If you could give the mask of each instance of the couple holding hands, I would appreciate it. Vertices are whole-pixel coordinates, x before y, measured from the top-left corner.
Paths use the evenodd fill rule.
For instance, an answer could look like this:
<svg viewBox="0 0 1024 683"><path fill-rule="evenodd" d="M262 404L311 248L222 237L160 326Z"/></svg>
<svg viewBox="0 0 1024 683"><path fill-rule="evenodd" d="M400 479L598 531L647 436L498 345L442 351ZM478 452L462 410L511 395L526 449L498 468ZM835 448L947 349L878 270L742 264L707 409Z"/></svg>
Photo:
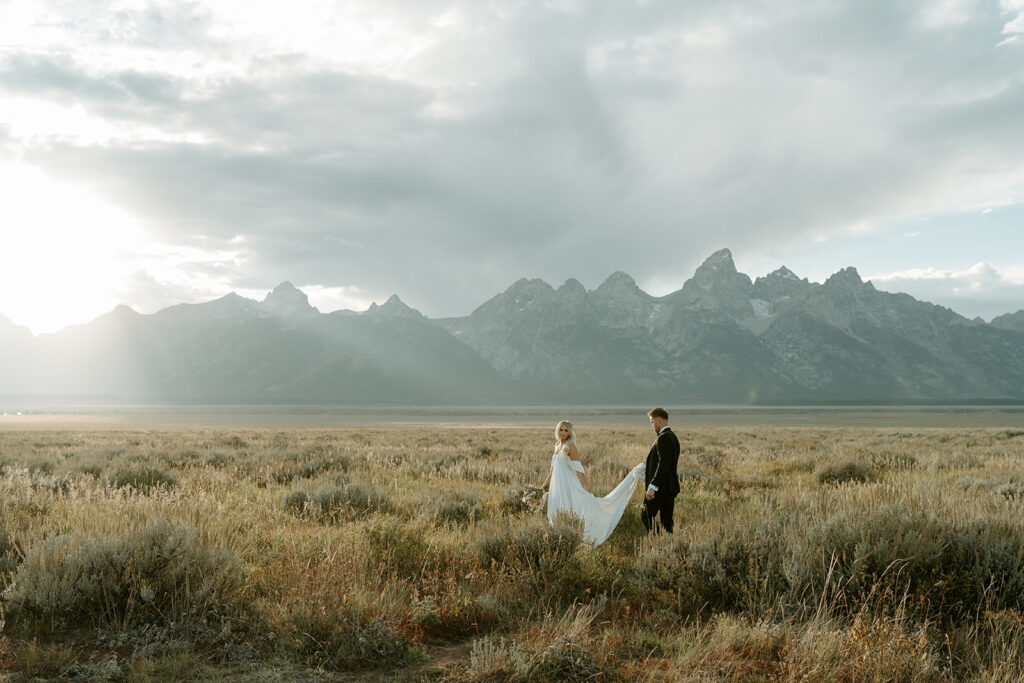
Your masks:
<svg viewBox="0 0 1024 683"><path fill-rule="evenodd" d="M657 436L644 463L639 464L606 496L599 498L592 493L575 443L576 439L572 424L567 421L559 422L556 428L556 442L549 475L541 488L549 487L547 498L547 516L552 522L558 513L570 513L580 518L584 525L584 538L595 546L604 542L621 519L636 484L642 477L645 485L645 498L640 516L648 532L655 527L654 520L659 518L661 526L670 534L673 529L673 515L675 498L679 491L677 466L680 449L679 442L669 426L667 410L659 407L650 411L648 415L651 425Z"/></svg>

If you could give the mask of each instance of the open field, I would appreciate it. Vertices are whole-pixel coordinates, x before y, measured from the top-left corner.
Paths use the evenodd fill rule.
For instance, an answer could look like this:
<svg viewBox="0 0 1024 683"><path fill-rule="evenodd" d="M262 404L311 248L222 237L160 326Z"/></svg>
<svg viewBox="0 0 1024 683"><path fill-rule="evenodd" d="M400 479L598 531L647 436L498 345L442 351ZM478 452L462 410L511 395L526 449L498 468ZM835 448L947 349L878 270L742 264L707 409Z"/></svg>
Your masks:
<svg viewBox="0 0 1024 683"><path fill-rule="evenodd" d="M159 427L91 422L35 423L36 415L0 423L0 620L0 669L12 680L71 678L82 680L780 680L1022 680L1024 671L1024 433L1018 412L975 426L712 426L672 416L682 447L675 536L645 538L635 504L606 544L588 549L570 520L553 526L521 504L516 490L544 480L556 419L544 423L322 428ZM595 415L577 421L583 459L595 491L607 491L644 457L652 435L641 417L631 426Z"/></svg>
<svg viewBox="0 0 1024 683"><path fill-rule="evenodd" d="M109 429L323 429L377 427L515 427L544 428L567 416L578 426L588 428L646 426L648 406L476 406L448 407L292 405L288 406L220 405L49 405L45 403L0 397L0 430ZM753 427L994 428L1024 428L1024 405L915 405L785 406L713 405L680 407L668 406L677 427L749 428Z"/></svg>

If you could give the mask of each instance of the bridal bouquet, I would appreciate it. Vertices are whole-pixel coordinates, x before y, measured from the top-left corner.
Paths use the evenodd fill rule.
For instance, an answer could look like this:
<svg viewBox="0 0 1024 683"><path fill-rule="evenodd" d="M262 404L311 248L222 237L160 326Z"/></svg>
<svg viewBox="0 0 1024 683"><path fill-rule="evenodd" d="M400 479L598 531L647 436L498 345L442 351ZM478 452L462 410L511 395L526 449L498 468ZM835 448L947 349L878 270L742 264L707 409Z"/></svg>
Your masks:
<svg viewBox="0 0 1024 683"><path fill-rule="evenodd" d="M526 486L523 490L521 500L528 508L534 511L541 509L545 502L545 495L543 489L533 486Z"/></svg>

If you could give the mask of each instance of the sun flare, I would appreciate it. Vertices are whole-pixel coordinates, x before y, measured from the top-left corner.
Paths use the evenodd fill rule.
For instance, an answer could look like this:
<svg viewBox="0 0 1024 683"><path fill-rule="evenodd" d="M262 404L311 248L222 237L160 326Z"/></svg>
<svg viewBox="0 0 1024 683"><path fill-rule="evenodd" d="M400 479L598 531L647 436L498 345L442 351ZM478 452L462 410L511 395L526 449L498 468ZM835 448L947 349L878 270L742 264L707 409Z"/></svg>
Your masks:
<svg viewBox="0 0 1024 683"><path fill-rule="evenodd" d="M143 235L137 221L123 211L82 189L55 181L37 169L21 164L0 162L0 185L3 189L4 218L0 264L0 313L37 334L55 331L69 324L86 322L118 304L117 292L130 257L142 243Z"/></svg>

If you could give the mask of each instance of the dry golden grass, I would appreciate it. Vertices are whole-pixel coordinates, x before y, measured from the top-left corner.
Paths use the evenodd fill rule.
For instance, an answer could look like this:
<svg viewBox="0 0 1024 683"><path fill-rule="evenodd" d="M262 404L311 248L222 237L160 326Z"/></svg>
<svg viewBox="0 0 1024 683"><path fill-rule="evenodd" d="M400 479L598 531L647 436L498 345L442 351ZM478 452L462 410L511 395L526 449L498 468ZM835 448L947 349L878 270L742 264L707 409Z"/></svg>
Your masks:
<svg viewBox="0 0 1024 683"><path fill-rule="evenodd" d="M407 680L1018 680L1024 677L1024 431L1000 429L741 428L677 429L682 445L675 537L646 537L634 505L605 545L588 549L571 523L551 528L544 517L518 508L516 489L543 481L550 460L551 430L504 427L387 429L0 431L0 668L15 679L52 678L167 680L186 678L345 680L354 677ZM644 429L604 428L581 431L582 456L595 491L609 491L646 453L650 433Z"/></svg>

